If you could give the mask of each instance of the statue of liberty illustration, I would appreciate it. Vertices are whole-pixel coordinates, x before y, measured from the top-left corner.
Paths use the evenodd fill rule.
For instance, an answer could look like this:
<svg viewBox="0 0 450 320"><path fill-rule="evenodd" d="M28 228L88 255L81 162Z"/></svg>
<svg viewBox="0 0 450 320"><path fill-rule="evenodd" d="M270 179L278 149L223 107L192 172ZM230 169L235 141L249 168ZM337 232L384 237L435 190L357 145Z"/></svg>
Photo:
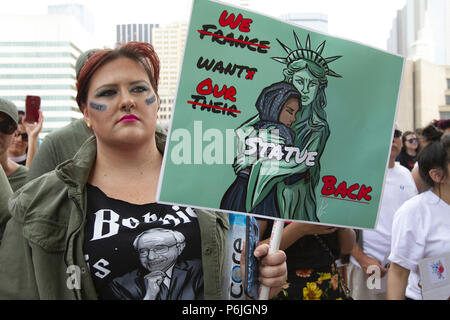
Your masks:
<svg viewBox="0 0 450 320"><path fill-rule="evenodd" d="M329 64L343 56L322 57L326 42L324 40L315 50L311 49L311 41L308 33L304 47L294 30L295 49L291 49L278 39L277 40L286 53L287 57L275 57L271 59L286 65L283 71L284 79L263 89L256 102L258 114L248 120L236 129L237 142L237 155L232 166L237 177L224 194L221 203L221 209L286 219L319 222L316 211L316 199L315 190L320 179L320 159L324 151L330 132L325 110L327 103L325 89L327 88L329 76L341 78L341 76L329 68Z"/></svg>

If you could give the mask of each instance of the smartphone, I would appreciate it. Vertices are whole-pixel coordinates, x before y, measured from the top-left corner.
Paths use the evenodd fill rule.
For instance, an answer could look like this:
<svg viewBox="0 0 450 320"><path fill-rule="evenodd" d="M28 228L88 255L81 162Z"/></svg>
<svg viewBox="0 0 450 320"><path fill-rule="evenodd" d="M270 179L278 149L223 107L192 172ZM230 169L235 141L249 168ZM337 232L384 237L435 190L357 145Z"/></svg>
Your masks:
<svg viewBox="0 0 450 320"><path fill-rule="evenodd" d="M253 254L259 240L259 225L257 221L254 217L250 216L246 216L246 226L245 249L245 261L244 284L244 291L247 296L253 299L258 299L258 289L259 285L258 276L259 271L258 266L259 263L257 259Z"/></svg>
<svg viewBox="0 0 450 320"><path fill-rule="evenodd" d="M39 111L41 102L41 98L39 96L35 96L27 95L26 98L25 109L26 107L25 114L25 121L31 123L38 122L39 120Z"/></svg>

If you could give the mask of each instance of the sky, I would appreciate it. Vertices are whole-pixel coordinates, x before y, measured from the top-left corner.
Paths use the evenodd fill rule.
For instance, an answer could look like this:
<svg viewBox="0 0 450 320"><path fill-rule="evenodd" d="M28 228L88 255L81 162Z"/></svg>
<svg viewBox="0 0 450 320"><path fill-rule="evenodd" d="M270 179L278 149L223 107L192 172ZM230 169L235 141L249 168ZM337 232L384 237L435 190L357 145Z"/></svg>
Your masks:
<svg viewBox="0 0 450 320"><path fill-rule="evenodd" d="M406 5L406 0L272 0L246 0L250 3L248 9L272 17L279 18L281 14L298 12L303 13L311 12L328 14L328 34L346 39L352 40L381 49L386 49L386 44L392 24L392 20L396 17L397 11ZM188 21L193 0L111 0L107 1L103 0L16 0L14 1L0 1L0 10L1 14L46 14L48 5L68 3L76 3L85 5L94 16L96 32L104 45L109 46L113 45L115 38L115 25L131 23L158 23L162 25L178 21ZM238 5L239 0L222 1Z"/></svg>

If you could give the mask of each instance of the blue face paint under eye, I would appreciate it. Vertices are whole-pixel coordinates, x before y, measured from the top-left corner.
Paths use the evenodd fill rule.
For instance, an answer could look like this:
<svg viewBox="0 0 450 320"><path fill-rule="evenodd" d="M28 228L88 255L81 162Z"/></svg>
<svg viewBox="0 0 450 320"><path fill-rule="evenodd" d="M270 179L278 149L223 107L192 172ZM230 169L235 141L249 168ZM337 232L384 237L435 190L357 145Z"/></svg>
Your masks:
<svg viewBox="0 0 450 320"><path fill-rule="evenodd" d="M99 104L92 102L90 102L90 107L96 110L104 112L107 108L107 106L103 104Z"/></svg>
<svg viewBox="0 0 450 320"><path fill-rule="evenodd" d="M145 104L149 105L153 104L156 100L156 96L154 95L153 95L144 101L147 103Z"/></svg>

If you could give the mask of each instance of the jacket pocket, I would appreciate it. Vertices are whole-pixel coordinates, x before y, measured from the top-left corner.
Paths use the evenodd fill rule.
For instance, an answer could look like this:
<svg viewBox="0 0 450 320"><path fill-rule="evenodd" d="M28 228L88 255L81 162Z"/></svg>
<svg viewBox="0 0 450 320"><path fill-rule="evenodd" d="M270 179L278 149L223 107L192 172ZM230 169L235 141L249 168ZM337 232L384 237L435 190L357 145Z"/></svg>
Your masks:
<svg viewBox="0 0 450 320"><path fill-rule="evenodd" d="M23 235L27 240L41 247L48 252L60 252L65 250L65 242L67 231L67 225L59 224L48 220L41 219L28 221L24 224Z"/></svg>

